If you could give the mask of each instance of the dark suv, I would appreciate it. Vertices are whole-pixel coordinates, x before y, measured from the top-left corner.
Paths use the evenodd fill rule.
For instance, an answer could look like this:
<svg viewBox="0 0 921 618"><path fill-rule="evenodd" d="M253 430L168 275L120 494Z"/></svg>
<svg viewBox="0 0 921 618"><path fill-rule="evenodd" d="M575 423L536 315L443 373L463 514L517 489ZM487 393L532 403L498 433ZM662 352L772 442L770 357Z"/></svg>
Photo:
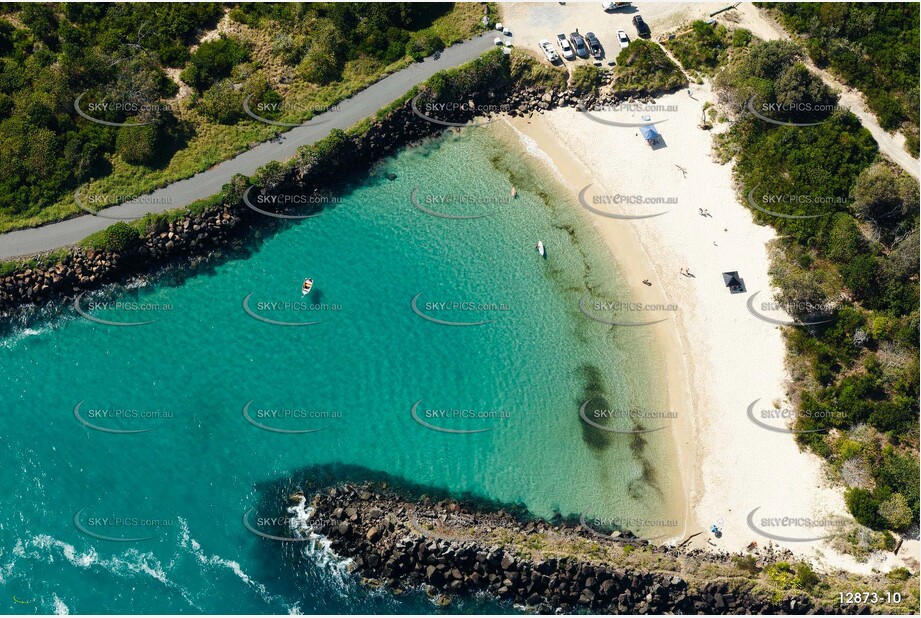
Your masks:
<svg viewBox="0 0 921 618"><path fill-rule="evenodd" d="M586 32L585 38L592 55L595 59L600 60L603 54L601 45L599 41L593 32Z"/></svg>
<svg viewBox="0 0 921 618"><path fill-rule="evenodd" d="M643 19L641 15L637 14L632 19L633 24L635 27L638 35L643 38L647 38L651 36L651 31L646 23Z"/></svg>
<svg viewBox="0 0 921 618"><path fill-rule="evenodd" d="M577 31L570 34L570 41L577 56L581 58L589 58L589 52L584 39Z"/></svg>

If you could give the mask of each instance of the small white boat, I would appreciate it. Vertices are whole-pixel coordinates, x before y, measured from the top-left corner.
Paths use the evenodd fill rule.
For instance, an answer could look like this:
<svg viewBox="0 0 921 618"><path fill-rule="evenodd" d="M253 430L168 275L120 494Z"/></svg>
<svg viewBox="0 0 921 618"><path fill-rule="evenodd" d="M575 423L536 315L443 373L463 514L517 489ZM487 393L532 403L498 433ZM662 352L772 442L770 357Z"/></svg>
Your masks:
<svg viewBox="0 0 921 618"><path fill-rule="evenodd" d="M542 241L538 241L536 247L540 256L545 258L545 250L544 245Z"/></svg>
<svg viewBox="0 0 921 618"><path fill-rule="evenodd" d="M302 289L302 296L306 296L311 290L313 285L313 279L309 278L305 280Z"/></svg>

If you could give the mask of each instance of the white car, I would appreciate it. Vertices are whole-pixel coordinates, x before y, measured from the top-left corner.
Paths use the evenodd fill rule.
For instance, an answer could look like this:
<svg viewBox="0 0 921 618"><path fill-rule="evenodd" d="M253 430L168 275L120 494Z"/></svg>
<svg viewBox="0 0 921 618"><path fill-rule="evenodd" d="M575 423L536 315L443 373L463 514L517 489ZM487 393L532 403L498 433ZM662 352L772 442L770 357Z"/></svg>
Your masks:
<svg viewBox="0 0 921 618"><path fill-rule="evenodd" d="M549 62L554 63L558 62L559 58L558 54L554 50L550 41L545 39L539 40L539 45L546 57Z"/></svg>
<svg viewBox="0 0 921 618"><path fill-rule="evenodd" d="M562 53L563 58L569 60L573 60L575 56L572 46L567 38L564 34L557 34L557 41Z"/></svg>
<svg viewBox="0 0 921 618"><path fill-rule="evenodd" d="M626 33L622 30L617 30L617 38L621 48L627 48L630 42L630 41Z"/></svg>

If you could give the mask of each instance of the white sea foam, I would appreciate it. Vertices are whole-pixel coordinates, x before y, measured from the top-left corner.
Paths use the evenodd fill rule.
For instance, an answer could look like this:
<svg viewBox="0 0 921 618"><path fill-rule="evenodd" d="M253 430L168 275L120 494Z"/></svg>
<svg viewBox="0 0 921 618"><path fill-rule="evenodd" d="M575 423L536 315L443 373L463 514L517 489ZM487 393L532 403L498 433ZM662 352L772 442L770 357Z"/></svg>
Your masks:
<svg viewBox="0 0 921 618"><path fill-rule="evenodd" d="M306 498L302 496L296 505L291 506L287 510L292 516L289 520L289 527L295 537L309 539L302 543L304 554L308 557L336 584L335 588L341 596L347 596L354 581L349 575L352 558L343 558L333 551L331 541L324 536L316 533L310 521L315 513L315 509L307 505Z"/></svg>
<svg viewBox="0 0 921 618"><path fill-rule="evenodd" d="M555 164L551 157L545 153L534 139L522 132L505 119L502 121L513 131L527 153L533 157L541 161L554 175L559 182L565 182L566 180L563 174Z"/></svg>
<svg viewBox="0 0 921 618"><path fill-rule="evenodd" d="M244 571L238 562L215 555L208 556L202 549L200 543L191 536L188 524L184 519L179 518L182 533L180 546L189 550L199 563L204 565L221 567L229 570L258 594L265 603L271 605L277 602L281 602L280 598L270 593L263 584L253 579Z"/></svg>
<svg viewBox="0 0 921 618"><path fill-rule="evenodd" d="M54 614L59 615L69 615L70 611L69 607L55 594L53 595L54 607Z"/></svg>
<svg viewBox="0 0 921 618"><path fill-rule="evenodd" d="M121 555L115 555L107 559L101 559L95 547L81 553L73 545L44 534L35 536L26 545L19 541L13 553L21 557L42 560L51 563L61 557L74 566L83 569L100 568L116 576L125 578L142 575L152 578L166 587L178 592L189 605L197 610L202 611L187 590L169 578L164 567L152 552L141 552L133 548L127 550Z"/></svg>

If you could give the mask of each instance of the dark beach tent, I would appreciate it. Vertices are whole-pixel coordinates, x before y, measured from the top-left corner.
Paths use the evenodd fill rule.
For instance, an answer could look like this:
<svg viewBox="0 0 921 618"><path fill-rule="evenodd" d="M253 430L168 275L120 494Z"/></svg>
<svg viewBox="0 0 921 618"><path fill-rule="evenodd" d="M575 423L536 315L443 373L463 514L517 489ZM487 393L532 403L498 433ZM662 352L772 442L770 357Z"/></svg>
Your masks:
<svg viewBox="0 0 921 618"><path fill-rule="evenodd" d="M731 271L722 273L725 285L731 292L735 293L743 291L744 285L740 279L737 271Z"/></svg>
<svg viewBox="0 0 921 618"><path fill-rule="evenodd" d="M644 125L640 127L640 131L644 139L651 145L655 145L658 141L660 135L656 129L653 125Z"/></svg>

